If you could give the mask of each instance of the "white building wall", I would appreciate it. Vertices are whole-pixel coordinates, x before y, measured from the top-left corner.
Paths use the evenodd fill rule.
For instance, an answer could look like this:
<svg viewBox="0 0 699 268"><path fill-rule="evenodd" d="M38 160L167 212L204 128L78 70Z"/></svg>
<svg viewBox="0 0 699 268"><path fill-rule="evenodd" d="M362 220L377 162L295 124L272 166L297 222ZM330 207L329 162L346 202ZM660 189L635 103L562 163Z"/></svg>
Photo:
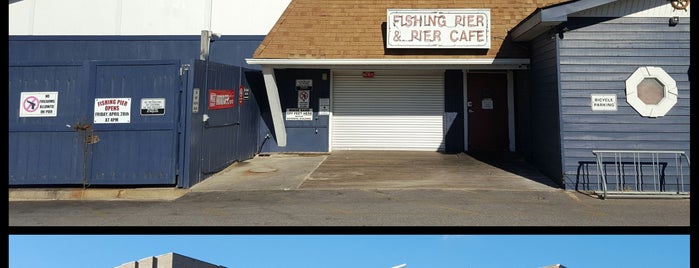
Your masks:
<svg viewBox="0 0 699 268"><path fill-rule="evenodd" d="M291 0L125 0L10 0L8 14L9 35L200 35L202 30L208 30L225 35L266 35L276 22Z"/></svg>

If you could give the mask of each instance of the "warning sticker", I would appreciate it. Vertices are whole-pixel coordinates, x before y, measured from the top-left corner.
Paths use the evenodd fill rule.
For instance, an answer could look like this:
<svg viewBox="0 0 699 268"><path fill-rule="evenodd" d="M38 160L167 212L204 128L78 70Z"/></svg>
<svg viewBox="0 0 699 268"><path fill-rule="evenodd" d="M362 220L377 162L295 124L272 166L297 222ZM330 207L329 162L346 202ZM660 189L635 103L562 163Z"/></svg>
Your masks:
<svg viewBox="0 0 699 268"><path fill-rule="evenodd" d="M143 115L164 115L165 113L165 98L142 98L141 101L140 114Z"/></svg>
<svg viewBox="0 0 699 268"><path fill-rule="evenodd" d="M20 110L19 117L57 117L57 104L58 92L21 92L20 101Z"/></svg>
<svg viewBox="0 0 699 268"><path fill-rule="evenodd" d="M95 98L94 111L94 124L117 123L130 123L131 98Z"/></svg>

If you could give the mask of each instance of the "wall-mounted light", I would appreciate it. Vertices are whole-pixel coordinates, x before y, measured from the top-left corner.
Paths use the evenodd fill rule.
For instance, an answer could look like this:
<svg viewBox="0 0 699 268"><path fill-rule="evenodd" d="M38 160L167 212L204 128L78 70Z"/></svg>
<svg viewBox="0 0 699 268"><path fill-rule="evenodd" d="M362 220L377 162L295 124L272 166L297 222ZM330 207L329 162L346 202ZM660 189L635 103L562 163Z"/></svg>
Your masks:
<svg viewBox="0 0 699 268"><path fill-rule="evenodd" d="M669 19L669 26L677 26L675 25L679 24L679 22L680 20L678 16L674 16Z"/></svg>
<svg viewBox="0 0 699 268"><path fill-rule="evenodd" d="M210 43L215 41L214 37L215 38L221 38L221 34L212 32L209 30L202 30L201 32L200 49L200 60L207 60L209 55L209 51Z"/></svg>

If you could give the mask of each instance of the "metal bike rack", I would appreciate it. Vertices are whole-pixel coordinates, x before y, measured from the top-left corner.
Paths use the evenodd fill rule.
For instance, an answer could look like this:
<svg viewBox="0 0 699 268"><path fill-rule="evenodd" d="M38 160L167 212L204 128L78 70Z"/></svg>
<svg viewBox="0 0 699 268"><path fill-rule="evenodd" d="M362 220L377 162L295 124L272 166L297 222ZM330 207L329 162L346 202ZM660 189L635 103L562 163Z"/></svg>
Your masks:
<svg viewBox="0 0 699 268"><path fill-rule="evenodd" d="M689 198L689 157L682 151L623 150L593 150L592 152L596 157L596 161L598 173L598 187L602 192L597 194L603 199L613 198ZM666 170L669 165L673 172L669 177ZM668 185L673 185L672 189L668 189ZM610 185L614 189L608 189Z"/></svg>

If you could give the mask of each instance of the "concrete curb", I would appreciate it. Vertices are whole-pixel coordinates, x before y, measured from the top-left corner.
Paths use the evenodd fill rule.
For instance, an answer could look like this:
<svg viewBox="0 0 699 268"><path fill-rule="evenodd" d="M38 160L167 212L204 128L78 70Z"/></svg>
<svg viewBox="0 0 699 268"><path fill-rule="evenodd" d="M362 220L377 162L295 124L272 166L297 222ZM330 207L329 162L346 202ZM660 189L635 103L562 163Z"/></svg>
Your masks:
<svg viewBox="0 0 699 268"><path fill-rule="evenodd" d="M61 189L9 189L9 201L44 201L67 200L103 200L107 201L122 200L151 201L169 201L177 199L188 193L188 189L172 188L140 188L118 189L93 189L71 188L63 188Z"/></svg>

